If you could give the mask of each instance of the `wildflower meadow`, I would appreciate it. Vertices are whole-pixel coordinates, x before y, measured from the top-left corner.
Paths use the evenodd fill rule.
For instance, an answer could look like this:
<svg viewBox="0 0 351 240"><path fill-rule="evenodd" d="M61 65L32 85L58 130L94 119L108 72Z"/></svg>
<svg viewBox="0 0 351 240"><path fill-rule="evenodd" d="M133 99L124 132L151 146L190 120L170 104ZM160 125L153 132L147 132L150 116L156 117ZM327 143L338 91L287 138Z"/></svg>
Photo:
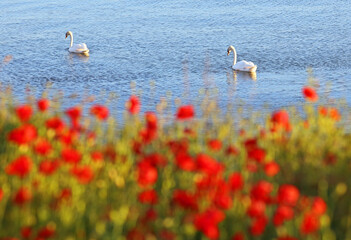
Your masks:
<svg viewBox="0 0 351 240"><path fill-rule="evenodd" d="M316 240L351 239L351 158L350 109L320 103L320 98L315 88L306 85L300 93L306 101L302 109L281 109L263 115L261 121L254 121L249 118L221 112L215 103L205 102L201 111L191 104L178 106L171 118L166 121L159 112L143 112L143 105L138 96L132 96L125 104L124 124L119 124L105 105L94 103L88 108L78 105L62 110L56 101L47 98L31 99L24 103L15 104L11 97L2 92L0 106L0 240L42 240L46 239L69 240L79 239L98 240L123 239L127 240L226 239L236 240L255 239L267 239L288 240L305 239Z"/></svg>

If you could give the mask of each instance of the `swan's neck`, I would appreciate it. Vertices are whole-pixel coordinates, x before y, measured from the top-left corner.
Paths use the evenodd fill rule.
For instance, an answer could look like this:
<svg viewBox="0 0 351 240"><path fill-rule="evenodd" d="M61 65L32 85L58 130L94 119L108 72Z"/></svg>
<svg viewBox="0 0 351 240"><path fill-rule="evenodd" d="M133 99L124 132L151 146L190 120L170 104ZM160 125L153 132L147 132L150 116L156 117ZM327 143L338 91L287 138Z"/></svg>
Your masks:
<svg viewBox="0 0 351 240"><path fill-rule="evenodd" d="M231 48L233 52L234 57L233 64L234 65L235 65L237 61L237 54L235 49L232 45Z"/></svg>
<svg viewBox="0 0 351 240"><path fill-rule="evenodd" d="M73 45L73 35L71 34L69 34L70 38L70 47L74 46Z"/></svg>

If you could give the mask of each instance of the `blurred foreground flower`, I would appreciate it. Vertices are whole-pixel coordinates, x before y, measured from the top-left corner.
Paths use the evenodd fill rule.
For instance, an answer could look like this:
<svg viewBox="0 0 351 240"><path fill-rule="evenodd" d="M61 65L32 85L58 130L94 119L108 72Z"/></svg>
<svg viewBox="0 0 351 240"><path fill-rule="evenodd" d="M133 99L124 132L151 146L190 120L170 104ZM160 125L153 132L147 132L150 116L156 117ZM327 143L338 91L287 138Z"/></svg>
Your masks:
<svg viewBox="0 0 351 240"><path fill-rule="evenodd" d="M194 109L192 105L186 105L179 107L176 115L176 116L178 120L187 120L193 118L195 114L194 111Z"/></svg>
<svg viewBox="0 0 351 240"><path fill-rule="evenodd" d="M304 87L303 87L302 91L304 96L308 101L315 102L318 100L318 95L315 90L315 89L311 87L306 86Z"/></svg>

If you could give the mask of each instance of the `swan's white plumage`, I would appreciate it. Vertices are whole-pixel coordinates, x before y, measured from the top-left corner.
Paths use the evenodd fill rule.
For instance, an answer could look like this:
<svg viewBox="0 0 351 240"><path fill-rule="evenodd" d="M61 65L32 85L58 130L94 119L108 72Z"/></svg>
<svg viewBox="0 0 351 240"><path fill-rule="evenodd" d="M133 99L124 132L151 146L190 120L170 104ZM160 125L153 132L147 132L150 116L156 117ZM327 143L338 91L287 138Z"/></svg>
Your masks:
<svg viewBox="0 0 351 240"><path fill-rule="evenodd" d="M257 66L252 62L248 62L244 60L237 62L236 64L231 67L235 70L244 71L254 72L257 68Z"/></svg>
<svg viewBox="0 0 351 240"><path fill-rule="evenodd" d="M68 50L70 51L68 52L77 53L81 53L85 54L89 53L89 50L86 44L84 43L77 44L73 44L73 33L70 31L69 30L66 34L66 39L69 35L71 38L70 46Z"/></svg>
<svg viewBox="0 0 351 240"><path fill-rule="evenodd" d="M228 56L232 50L233 51L234 57L233 66L232 64L232 69L235 70L249 72L255 72L257 68L257 64L256 66L253 62L249 62L244 60L237 62L236 61L237 56L235 48L233 46L229 46L227 52Z"/></svg>

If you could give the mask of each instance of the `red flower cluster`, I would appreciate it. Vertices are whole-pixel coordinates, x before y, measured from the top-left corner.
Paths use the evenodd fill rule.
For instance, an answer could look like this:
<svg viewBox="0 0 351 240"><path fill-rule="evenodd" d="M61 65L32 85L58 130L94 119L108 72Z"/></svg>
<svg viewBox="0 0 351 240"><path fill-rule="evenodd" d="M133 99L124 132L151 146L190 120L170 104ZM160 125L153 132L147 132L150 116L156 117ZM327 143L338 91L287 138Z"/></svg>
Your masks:
<svg viewBox="0 0 351 240"><path fill-rule="evenodd" d="M321 197L310 198L301 195L297 187L291 184L279 184L272 181L279 179L280 165L269 157L276 156L262 140L270 140L270 132L260 128L258 137L244 138L252 132L243 132L234 143L226 137L219 139L213 137L198 144L192 144L200 138L191 127L177 130L176 138L162 143L165 132L160 131L157 115L152 112L146 112L143 126L129 134L135 136L126 144L131 144L134 150L127 153L114 142L105 143L101 146L95 143L98 134L83 128L80 124L83 110L79 107L69 108L65 113L72 124L66 125L61 117L51 116L49 112L40 115L47 118L41 128L28 123L31 119L33 114L31 106L23 105L16 108L16 114L21 121L20 126L13 129L7 135L9 141L21 151L28 151L28 155L21 155L5 165L6 174L28 179L19 188L14 186L15 191L5 194L10 196L14 204L22 207L37 197L36 193L42 191L43 179L55 179L59 172L65 171L80 184L79 188L84 189L88 186L99 187L104 185L100 174L105 172L104 166L122 166L127 163L129 171L135 173L135 178L131 182L137 183L137 191L132 192L139 202L129 210L131 218L137 216L136 225L127 233L127 239L145 239L149 236L156 239L175 239L180 237L168 229L156 229L152 223L163 217L163 224L168 226L168 216L175 221L186 224L193 224L196 230L210 239L219 239L221 222L232 221L234 209L241 208L241 214L245 214L250 219L241 223L247 230L231 232L226 237L233 240L243 240L247 236L261 236L266 231L267 225L278 227L290 221L298 222L301 235L314 234L320 227L320 217L328 210L325 202ZM78 195L74 190L60 185L50 199L49 206L54 212L71 205ZM21 238L26 239L45 239L54 237L56 229L50 225L44 226L26 226L21 228ZM283 109L272 114L270 121L274 130L283 129L282 136L288 136L291 128L288 113ZM176 114L176 120L191 120L195 115L193 105L179 107ZM95 105L90 108L90 114L102 122L109 117L109 110L101 105ZM132 114L137 114L140 110L140 102L138 97L132 96L127 103L127 110ZM99 217L109 222L112 218L112 206L107 206ZM46 112L49 106L49 100L42 99L37 102L39 111ZM169 185L164 179L167 171L174 170L174 178ZM337 115L329 109L322 109L319 114L333 118ZM297 239L285 234L274 238L282 240ZM163 211L158 205L169 204L170 209ZM109 177L113 179L113 171L107 171ZM240 152L236 147L242 145L244 150ZM0 202L4 194L0 187ZM125 181L130 181L130 177L123 176ZM308 100L314 99L308 92ZM130 165L131 161L136 161L135 166ZM86 152L80 150L90 147ZM133 210L138 212L133 216Z"/></svg>
<svg viewBox="0 0 351 240"><path fill-rule="evenodd" d="M329 107L320 106L322 107L319 107L319 111L320 115L331 118L332 119L336 121L339 121L341 118L341 116L338 110L338 109L331 107L327 108Z"/></svg>

